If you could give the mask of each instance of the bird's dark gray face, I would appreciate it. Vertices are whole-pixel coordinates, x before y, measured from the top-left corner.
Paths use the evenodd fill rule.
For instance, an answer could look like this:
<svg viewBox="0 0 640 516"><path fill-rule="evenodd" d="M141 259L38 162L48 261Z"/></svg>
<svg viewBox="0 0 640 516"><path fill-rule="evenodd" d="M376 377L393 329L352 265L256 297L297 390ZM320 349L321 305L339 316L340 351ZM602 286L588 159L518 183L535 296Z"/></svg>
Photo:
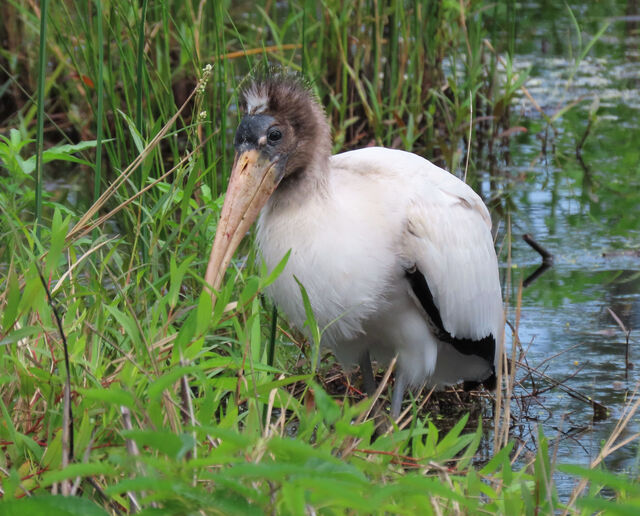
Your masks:
<svg viewBox="0 0 640 516"><path fill-rule="evenodd" d="M235 137L234 144L237 156L251 150L257 150L262 159L275 165L280 180L285 172L287 160L294 146L292 142L293 133L289 125L281 123L273 116L266 114L258 114L254 115L245 115L238 126Z"/></svg>

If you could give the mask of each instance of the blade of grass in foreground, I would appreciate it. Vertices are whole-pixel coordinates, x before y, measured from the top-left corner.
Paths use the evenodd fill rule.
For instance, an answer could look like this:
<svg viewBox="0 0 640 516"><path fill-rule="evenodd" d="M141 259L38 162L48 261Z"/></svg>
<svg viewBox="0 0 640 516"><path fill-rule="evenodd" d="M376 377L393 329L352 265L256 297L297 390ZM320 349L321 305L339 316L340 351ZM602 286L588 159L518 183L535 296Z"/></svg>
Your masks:
<svg viewBox="0 0 640 516"><path fill-rule="evenodd" d="M93 202L96 202L100 194L101 175L102 153L102 139L103 127L102 127L104 107L103 98L103 72L104 48L102 6L101 0L96 0L96 15L98 46L98 69L96 81L97 89L96 137L96 150L94 176L94 193Z"/></svg>
<svg viewBox="0 0 640 516"><path fill-rule="evenodd" d="M40 17L41 17L39 41L38 85L37 104L37 123L36 146L37 151L35 176L36 180L35 189L35 216L36 234L38 237L40 233L39 229L42 215L42 160L44 141L43 142L44 124L44 96L46 69L46 34L47 16L48 0L42 0L41 5Z"/></svg>
<svg viewBox="0 0 640 516"><path fill-rule="evenodd" d="M139 24L137 55L136 82L136 127L140 135L144 135L146 129L143 127L142 110L142 93L144 85L144 74L143 65L144 55L145 33L144 29L147 9L148 0L143 0ZM140 220L139 229L142 233L142 237L140 241L141 248L144 261L148 262L148 247L149 237L148 232L144 223ZM137 185L139 189L143 188L146 179L143 167L139 167L137 171ZM141 218L145 216L141 211L138 216Z"/></svg>

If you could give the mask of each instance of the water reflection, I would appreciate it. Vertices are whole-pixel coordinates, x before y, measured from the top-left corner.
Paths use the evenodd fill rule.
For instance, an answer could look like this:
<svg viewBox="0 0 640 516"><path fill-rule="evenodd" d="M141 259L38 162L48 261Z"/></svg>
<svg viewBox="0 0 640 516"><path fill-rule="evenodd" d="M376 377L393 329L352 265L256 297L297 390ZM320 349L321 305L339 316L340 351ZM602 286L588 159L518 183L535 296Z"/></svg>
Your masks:
<svg viewBox="0 0 640 516"><path fill-rule="evenodd" d="M512 431L524 441L530 439L534 425L543 423L547 437L554 438L559 462L586 464L597 455L602 441L608 437L629 395L640 379L640 257L636 251L640 245L640 130L637 122L640 117L639 10L637 1L578 4L572 7L588 41L596 33L607 16L612 24L587 58L576 65L569 57L577 40L575 34L567 34L567 11L557 3L540 1L523 7L521 40L515 61L521 68L531 67L529 91L549 116L575 100L577 105L559 118L548 142L544 140L545 124L526 107L521 123L530 129L512 142L507 188L513 209L507 210L512 222L513 240L510 300L516 300L518 284L539 266L541 257L518 237L528 232L555 255L555 265L524 290L518 335L528 364L569 387L611 408L611 418L593 422L593 408L559 389L544 390L549 386L520 369L519 409L523 416ZM606 463L613 470L626 471L635 466L636 445L618 449ZM638 368L626 367L628 337L631 364L636 360ZM640 429L637 419L628 429L628 436ZM573 483L562 484L561 476L560 491L569 492ZM530 17L537 21L525 28L525 20ZM509 309L513 319L515 302ZM546 22L538 17L545 12Z"/></svg>

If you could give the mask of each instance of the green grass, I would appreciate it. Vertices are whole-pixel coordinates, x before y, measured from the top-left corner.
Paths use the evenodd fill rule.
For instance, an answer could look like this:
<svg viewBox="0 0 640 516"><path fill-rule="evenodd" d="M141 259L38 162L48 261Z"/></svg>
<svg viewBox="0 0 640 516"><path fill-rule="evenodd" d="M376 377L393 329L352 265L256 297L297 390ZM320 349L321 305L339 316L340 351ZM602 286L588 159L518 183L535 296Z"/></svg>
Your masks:
<svg viewBox="0 0 640 516"><path fill-rule="evenodd" d="M244 244L214 308L202 292L204 271L232 159L237 93L246 74L265 61L304 72L325 104L333 126L336 151L374 143L414 150L460 173L471 133L470 181L474 183L498 133L510 126L510 101L525 76L498 78L496 56L483 41L487 37L498 54L508 54L514 43L487 29L504 22L513 36L513 2L486 7L483 2L421 2L406 10L402 2L299 1L285 9L271 1L245 11L224 2L151 2L138 9L126 1L51 3L47 18L40 20L29 2L3 3L0 13L21 28L21 44L2 50L0 61L8 78L1 99L16 106L0 140L0 459L4 513L167 514L444 513L537 514L563 510L553 482L554 466L543 435L528 468L512 466L513 442L494 452L484 464L477 460L483 428L467 431L464 418L448 432L439 431L426 414L416 414L408 427L374 438L375 421L365 418L369 402L328 396L313 373L318 351L289 330L259 293L275 276L262 268L249 242ZM626 508L640 500L637 484L602 470L572 470L568 473L592 481L587 495L571 502L571 512ZM62 192L48 192L37 179L36 155L41 155L46 178L66 177ZM620 502L615 505L597 495L601 486L608 486ZM38 68L38 41L46 42L46 68ZM472 105L474 117L491 117L484 124L468 124ZM73 434L64 416L72 408ZM64 403L65 385L69 385L71 403ZM75 495L66 499L49 493Z"/></svg>

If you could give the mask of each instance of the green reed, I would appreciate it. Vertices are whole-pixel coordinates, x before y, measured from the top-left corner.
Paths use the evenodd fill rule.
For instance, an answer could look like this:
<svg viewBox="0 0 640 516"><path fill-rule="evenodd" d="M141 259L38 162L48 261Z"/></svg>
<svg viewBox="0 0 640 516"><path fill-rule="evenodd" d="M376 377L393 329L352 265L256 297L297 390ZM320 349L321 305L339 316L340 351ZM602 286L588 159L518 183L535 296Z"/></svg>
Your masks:
<svg viewBox="0 0 640 516"><path fill-rule="evenodd" d="M42 170L43 166L44 134L44 113L45 95L46 69L46 39L48 0L44 0L41 5L39 43L38 75L37 80L38 87L37 94L37 119L36 142L35 196L35 224L36 234L39 234L39 225L42 221L42 195L43 181Z"/></svg>

